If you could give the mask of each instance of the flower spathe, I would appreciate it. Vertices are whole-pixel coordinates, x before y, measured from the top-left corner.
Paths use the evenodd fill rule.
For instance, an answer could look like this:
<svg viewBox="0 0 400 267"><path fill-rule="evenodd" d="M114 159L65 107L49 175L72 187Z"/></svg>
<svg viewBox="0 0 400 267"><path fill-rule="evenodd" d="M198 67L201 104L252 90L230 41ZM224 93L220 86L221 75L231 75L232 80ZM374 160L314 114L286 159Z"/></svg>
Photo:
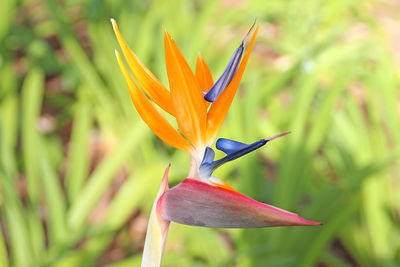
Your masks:
<svg viewBox="0 0 400 267"><path fill-rule="evenodd" d="M169 84L169 90L151 73L128 46L122 36L115 21L111 19L113 28L129 69L125 66L119 53L115 51L117 60L127 84L133 104L144 121L155 134L166 143L191 155L191 164L188 177L175 187L168 189L168 167L165 173L150 216L142 262L142 266L160 266L162 254L170 221L188 225L225 228L247 228L276 226L317 225L321 223L306 220L295 214L257 201L239 193L226 183L213 175L214 170L224 164L247 154L263 146L273 139L288 134L284 133L248 144L221 138L216 141L216 148L227 155L222 158L214 161L215 153L211 147L222 125L239 85L252 50L259 28L253 24L246 36L234 52L225 70L215 83L208 67L203 58L198 54L195 73L192 71L175 42L165 29L164 34L165 57ZM157 109L156 105L176 119L179 131L172 126ZM252 35L246 50L247 40Z"/></svg>
<svg viewBox="0 0 400 267"><path fill-rule="evenodd" d="M195 179L188 178L173 188L165 192L159 200L157 208L164 219L188 225L221 228L254 228L278 226L317 225L320 223L307 220L302 218L296 214L262 203L248 197L233 190L211 185Z"/></svg>

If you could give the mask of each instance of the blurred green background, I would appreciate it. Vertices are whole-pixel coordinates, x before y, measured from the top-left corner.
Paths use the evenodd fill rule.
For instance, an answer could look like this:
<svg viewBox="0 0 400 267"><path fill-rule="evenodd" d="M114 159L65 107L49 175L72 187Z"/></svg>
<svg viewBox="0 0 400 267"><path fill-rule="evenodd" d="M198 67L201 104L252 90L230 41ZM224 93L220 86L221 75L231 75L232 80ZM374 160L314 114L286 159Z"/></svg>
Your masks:
<svg viewBox="0 0 400 267"><path fill-rule="evenodd" d="M400 7L397 1L325 0L253 0L190 1L80 0L47 1L25 0L0 0L0 211L0 266L107 266L112 267L139 266L148 216L165 167L171 162L170 184L174 185L187 176L189 161L188 156L163 144L139 118L129 98L128 91L116 62L113 49L118 47L109 21L111 17L116 19L125 38L144 63L167 85L162 36L164 25L175 39L193 67L199 50L211 68L214 78L218 77L255 18L261 26L255 47L238 93L219 136L249 142L291 129L292 134L269 144L261 150L222 168L215 173L239 191L256 199L298 213L308 219L325 222L323 226L237 230L197 228L172 223L162 266L400 266L400 98L399 94L400 40Z"/></svg>

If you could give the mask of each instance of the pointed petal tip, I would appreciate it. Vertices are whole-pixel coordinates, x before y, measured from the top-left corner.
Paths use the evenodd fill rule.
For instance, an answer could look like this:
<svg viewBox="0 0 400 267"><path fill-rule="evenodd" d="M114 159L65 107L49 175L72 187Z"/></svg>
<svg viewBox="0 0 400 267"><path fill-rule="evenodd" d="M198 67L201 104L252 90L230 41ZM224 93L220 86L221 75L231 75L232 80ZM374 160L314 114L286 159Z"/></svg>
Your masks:
<svg viewBox="0 0 400 267"><path fill-rule="evenodd" d="M287 135L291 133L291 131L287 131L287 132L282 133L269 137L268 137L263 140L267 141L271 141L280 137Z"/></svg>
<svg viewBox="0 0 400 267"><path fill-rule="evenodd" d="M200 51L197 55L196 62L195 75L199 83L200 88L203 95L203 99L205 104L207 108L207 110L210 104L210 103L204 99L204 97L213 86L214 82L211 72L205 61L201 55Z"/></svg>
<svg viewBox="0 0 400 267"><path fill-rule="evenodd" d="M242 41L242 45L244 45L247 41L256 24L256 19L255 19L252 25L246 35Z"/></svg>
<svg viewBox="0 0 400 267"><path fill-rule="evenodd" d="M136 55L130 48L122 36L117 24L115 20L111 19L112 26L118 42L124 56L131 72L131 73L139 86L150 100L170 114L174 116L174 111L172 106L170 92L140 60Z"/></svg>
<svg viewBox="0 0 400 267"><path fill-rule="evenodd" d="M161 184L159 191L157 195L157 198L159 198L163 193L169 189L168 176L169 171L171 166L169 163L164 173Z"/></svg>
<svg viewBox="0 0 400 267"><path fill-rule="evenodd" d="M163 26L164 33L164 37L167 38L171 40L173 40L169 33L168 32L165 26Z"/></svg>
<svg viewBox="0 0 400 267"><path fill-rule="evenodd" d="M117 32L118 28L117 24L114 18L111 18L110 21L112 25L114 33L115 32Z"/></svg>
<svg viewBox="0 0 400 267"><path fill-rule="evenodd" d="M309 220L302 217L297 214L296 215L297 219L296 217L297 224L295 225L300 226L312 226L323 225L323 223L322 222L318 222Z"/></svg>

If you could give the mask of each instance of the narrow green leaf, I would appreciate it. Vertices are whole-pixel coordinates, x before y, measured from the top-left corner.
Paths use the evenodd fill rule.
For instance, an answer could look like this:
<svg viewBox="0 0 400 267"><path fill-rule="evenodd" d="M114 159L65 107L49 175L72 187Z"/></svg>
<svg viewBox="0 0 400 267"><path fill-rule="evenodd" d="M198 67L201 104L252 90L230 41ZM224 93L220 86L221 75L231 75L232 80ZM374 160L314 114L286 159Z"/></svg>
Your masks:
<svg viewBox="0 0 400 267"><path fill-rule="evenodd" d="M119 169L128 155L133 152L136 146L140 144L140 140L143 136L145 132L144 127L136 127L131 130L115 151L108 156L96 169L89 179L89 181L82 190L69 212L68 219L68 225L74 230L78 229L84 225L92 210L104 191L111 182L115 174Z"/></svg>
<svg viewBox="0 0 400 267"><path fill-rule="evenodd" d="M9 262L7 250L5 243L4 236L3 237L3 233L0 229L0 267L7 267L9 266ZM1 207L1 202L0 205Z"/></svg>
<svg viewBox="0 0 400 267"><path fill-rule="evenodd" d="M1 213L6 223L6 227L9 238L9 242L11 255L11 264L14 266L31 266L32 262L33 262L32 251L29 232L24 215L24 210L17 193L13 185L8 178L7 178L0 173L0 178L3 200L5 204L1 205Z"/></svg>
<svg viewBox="0 0 400 267"><path fill-rule="evenodd" d="M66 172L65 183L70 203L74 203L83 186L88 174L90 157L89 152L89 138L92 122L92 117L90 104L84 93L86 89L82 88L83 92L80 94L80 98L74 110L74 119L72 132L70 142L68 157L68 167Z"/></svg>
<svg viewBox="0 0 400 267"><path fill-rule="evenodd" d="M28 193L30 199L35 205L38 200L39 190L38 156L37 152L39 147L38 142L37 120L40 113L42 103L44 74L38 69L33 69L25 79L22 90L22 133L22 149L24 162L24 166Z"/></svg>
<svg viewBox="0 0 400 267"><path fill-rule="evenodd" d="M43 156L40 161L41 177L43 188L45 195L47 211L47 218L48 236L50 245L55 245L63 243L66 239L68 235L68 231L66 227L66 205L59 179L55 172L52 168L47 158Z"/></svg>
<svg viewBox="0 0 400 267"><path fill-rule="evenodd" d="M9 95L4 99L0 106L0 168L3 168L7 176L8 177L15 178L15 173L17 172L16 159L16 155L15 150L17 138L18 116L18 99L16 95Z"/></svg>
<svg viewBox="0 0 400 267"><path fill-rule="evenodd" d="M44 246L45 246L44 237L44 229L39 214L38 204L40 191L39 190L39 160L38 151L40 150L39 141L39 135L36 124L40 113L42 102L44 75L40 69L32 69L25 79L23 86L21 99L22 103L22 150L24 163L25 177L29 200L27 213L28 219L28 227L32 249L32 256L37 260L43 256Z"/></svg>
<svg viewBox="0 0 400 267"><path fill-rule="evenodd" d="M110 204L110 206L104 224L107 228L112 229L117 229L122 226L133 213L138 206L138 205L144 198L150 192L158 186L154 181L156 181L155 177L160 177L163 172L162 168L157 165L151 168L146 168L146 171L143 171L132 169L132 174L119 191Z"/></svg>
<svg viewBox="0 0 400 267"><path fill-rule="evenodd" d="M14 0L2 0L2 6L0 9L0 40L2 40L9 30L9 29L13 22L13 19L14 9L18 1Z"/></svg>

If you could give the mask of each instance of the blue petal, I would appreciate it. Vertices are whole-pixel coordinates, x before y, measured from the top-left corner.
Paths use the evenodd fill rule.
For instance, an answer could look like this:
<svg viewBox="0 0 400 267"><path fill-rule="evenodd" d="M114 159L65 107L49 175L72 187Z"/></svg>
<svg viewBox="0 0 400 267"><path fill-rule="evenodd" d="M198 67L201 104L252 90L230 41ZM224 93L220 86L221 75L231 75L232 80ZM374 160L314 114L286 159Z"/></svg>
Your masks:
<svg viewBox="0 0 400 267"><path fill-rule="evenodd" d="M244 49L244 45L246 42L255 24L255 21L240 45L234 52L227 66L222 74L204 97L206 101L211 102L215 102L219 96L220 96L230 83L235 75L237 71L239 64L241 60Z"/></svg>
<svg viewBox="0 0 400 267"><path fill-rule="evenodd" d="M215 153L212 148L208 147L206 147L205 153L202 161L202 165L204 163L209 163L213 162L215 155Z"/></svg>
<svg viewBox="0 0 400 267"><path fill-rule="evenodd" d="M214 161L215 168L216 168L230 161L234 160L247 154L265 145L269 140L265 139L262 139L258 141L248 145L240 143L240 144L245 145L241 147L243 148L239 148L235 150L231 150L234 152L228 154L223 158L216 161ZM235 141L230 140L230 141L235 142Z"/></svg>
<svg viewBox="0 0 400 267"><path fill-rule="evenodd" d="M237 71L243 52L244 49L243 42L235 51L230 60L225 70L212 87L204 97L206 101L210 102L214 102L223 92L229 84L233 78Z"/></svg>
<svg viewBox="0 0 400 267"><path fill-rule="evenodd" d="M217 142L217 148L225 152L227 155L219 160L213 161L215 153L210 147L207 147L201 165L200 163L199 172L200 177L210 177L215 169L224 164L235 159L245 155L265 145L269 140L262 139L249 145L227 139L219 139Z"/></svg>
<svg viewBox="0 0 400 267"><path fill-rule="evenodd" d="M214 161L215 152L209 147L206 148L202 163L200 164L199 171L199 175L202 177L210 177L215 169L224 164L230 161L234 160L247 154L263 146L268 142L272 140L287 134L291 132L287 132L263 139L262 139L251 144L246 144L232 140L228 139L221 138L217 140L216 147L227 154L226 156L218 160Z"/></svg>
<svg viewBox="0 0 400 267"><path fill-rule="evenodd" d="M228 139L222 138L221 138L217 140L216 144L216 148L226 153L226 154L230 154L237 151L245 148L245 147L249 145L236 141Z"/></svg>
<svg viewBox="0 0 400 267"><path fill-rule="evenodd" d="M212 148L208 147L206 147L205 153L202 161L199 168L199 173L200 177L210 177L213 171L214 171L213 166L214 161L215 153Z"/></svg>

